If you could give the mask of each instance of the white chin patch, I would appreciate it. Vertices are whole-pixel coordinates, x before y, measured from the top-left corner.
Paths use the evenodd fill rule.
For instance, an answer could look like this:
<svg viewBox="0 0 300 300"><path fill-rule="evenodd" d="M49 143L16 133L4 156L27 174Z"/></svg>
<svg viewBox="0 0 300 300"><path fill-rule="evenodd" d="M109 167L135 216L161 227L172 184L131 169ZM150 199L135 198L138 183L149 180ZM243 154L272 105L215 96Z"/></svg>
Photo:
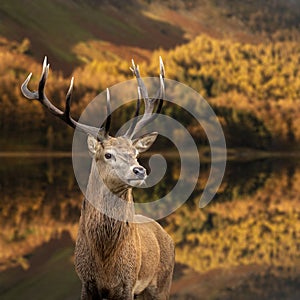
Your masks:
<svg viewBox="0 0 300 300"><path fill-rule="evenodd" d="M145 180L143 179L135 179L137 180L133 179L135 180L128 180L129 185L135 187L139 187L145 183Z"/></svg>

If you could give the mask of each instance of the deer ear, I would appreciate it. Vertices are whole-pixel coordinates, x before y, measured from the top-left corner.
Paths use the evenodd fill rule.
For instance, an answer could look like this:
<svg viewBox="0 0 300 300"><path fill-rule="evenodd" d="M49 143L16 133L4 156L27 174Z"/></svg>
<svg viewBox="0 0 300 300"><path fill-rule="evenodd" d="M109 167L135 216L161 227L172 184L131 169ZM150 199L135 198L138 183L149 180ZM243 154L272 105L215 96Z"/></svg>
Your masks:
<svg viewBox="0 0 300 300"><path fill-rule="evenodd" d="M152 145L156 139L158 135L158 133L156 132L151 132L153 133L146 134L138 138L133 140L133 145L137 150L140 153L147 151Z"/></svg>
<svg viewBox="0 0 300 300"><path fill-rule="evenodd" d="M89 150L92 155L94 155L96 153L98 141L93 136L89 135L88 136L87 140L88 148Z"/></svg>

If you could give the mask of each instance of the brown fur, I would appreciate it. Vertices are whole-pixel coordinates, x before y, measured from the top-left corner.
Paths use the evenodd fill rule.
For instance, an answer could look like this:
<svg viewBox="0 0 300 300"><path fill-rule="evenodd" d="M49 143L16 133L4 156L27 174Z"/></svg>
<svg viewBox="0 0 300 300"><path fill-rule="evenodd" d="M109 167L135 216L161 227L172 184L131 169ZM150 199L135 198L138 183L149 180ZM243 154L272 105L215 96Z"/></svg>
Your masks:
<svg viewBox="0 0 300 300"><path fill-rule="evenodd" d="M122 161L122 175L128 169L130 175L130 167L139 165L136 159L138 145L125 138L111 138L99 144L93 141L94 157L86 195L89 200L85 199L83 203L75 252L75 262L76 270L82 282L82 292L81 299L99 299L132 300L136 294L142 299L169 299L169 295L174 265L174 246L171 238L158 223L143 216L134 214L132 191L130 186L116 175L116 170ZM112 149L116 159L115 165L105 161L104 154Z"/></svg>

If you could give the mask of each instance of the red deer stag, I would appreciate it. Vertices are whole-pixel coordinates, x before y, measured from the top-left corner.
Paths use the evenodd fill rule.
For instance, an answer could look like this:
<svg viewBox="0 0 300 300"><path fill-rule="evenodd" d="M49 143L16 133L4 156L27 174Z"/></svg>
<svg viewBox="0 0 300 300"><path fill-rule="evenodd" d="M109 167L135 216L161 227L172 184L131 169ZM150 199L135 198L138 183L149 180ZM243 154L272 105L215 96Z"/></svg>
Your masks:
<svg viewBox="0 0 300 300"><path fill-rule="evenodd" d="M170 237L158 223L141 215L134 215L132 185L138 186L142 184L147 176L146 171L137 161L138 154L149 149L159 133L153 132L134 139L141 129L151 122L160 111L163 103L164 93L164 66L160 58L160 85L156 98L149 98L146 88L140 76L139 69L132 60L132 71L138 81L138 95L135 116L124 136L113 137L108 134L111 121L110 112L110 97L107 89L107 118L103 125L100 129L77 122L70 115L70 105L73 86L73 77L66 98L66 104L64 112L54 106L46 96L44 90L49 70L49 66L45 57L41 79L38 86L38 90L33 92L28 89L31 73L22 85L21 90L25 98L37 100L54 115L61 119L73 128L77 128L88 135L87 142L89 150L93 157L86 193L87 198L83 201L75 252L75 268L82 282L81 299L102 299L129 300L138 297L142 299L169 299L169 295L174 265L174 244ZM143 116L138 120L141 98L145 102L145 110Z"/></svg>

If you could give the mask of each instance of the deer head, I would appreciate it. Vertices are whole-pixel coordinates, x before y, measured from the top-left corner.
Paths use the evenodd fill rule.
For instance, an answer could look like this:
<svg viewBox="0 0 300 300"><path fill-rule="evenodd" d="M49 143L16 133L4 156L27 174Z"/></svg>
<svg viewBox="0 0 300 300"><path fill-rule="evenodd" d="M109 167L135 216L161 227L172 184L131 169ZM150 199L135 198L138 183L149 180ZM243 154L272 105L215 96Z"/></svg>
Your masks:
<svg viewBox="0 0 300 300"><path fill-rule="evenodd" d="M87 142L89 150L95 161L97 166L99 176L109 189L113 191L117 191L128 188L130 186L138 186L142 184L147 176L145 168L138 163L137 158L139 154L148 150L157 138L158 133L154 132L135 138L141 129L154 120L161 110L164 96L164 65L160 57L160 86L155 98L150 98L144 83L140 76L139 68L135 64L133 60L131 69L137 80L138 86L138 95L135 114L128 130L123 136L113 137L109 135L109 130L111 122L110 94L107 88L107 103L106 107L107 113L107 118L101 129L80 123L72 118L70 114L70 107L73 88L73 77L66 97L65 111L62 111L52 104L45 94L45 86L49 70L49 65L45 56L41 78L38 86L38 90L33 92L28 89L28 84L32 75L31 73L21 86L21 91L26 98L32 100L37 100L51 112L55 116L66 122L69 126L76 128L88 135ZM139 119L140 105L141 99L143 99L145 106L144 114Z"/></svg>
<svg viewBox="0 0 300 300"><path fill-rule="evenodd" d="M157 133L154 132L132 140L125 137L110 137L106 138L102 141L99 141L92 136L88 136L88 148L96 162L100 177L107 187L113 192L117 192L131 186L138 186L142 184L147 177L145 168L140 165L137 160L138 154L149 149L157 137Z"/></svg>

